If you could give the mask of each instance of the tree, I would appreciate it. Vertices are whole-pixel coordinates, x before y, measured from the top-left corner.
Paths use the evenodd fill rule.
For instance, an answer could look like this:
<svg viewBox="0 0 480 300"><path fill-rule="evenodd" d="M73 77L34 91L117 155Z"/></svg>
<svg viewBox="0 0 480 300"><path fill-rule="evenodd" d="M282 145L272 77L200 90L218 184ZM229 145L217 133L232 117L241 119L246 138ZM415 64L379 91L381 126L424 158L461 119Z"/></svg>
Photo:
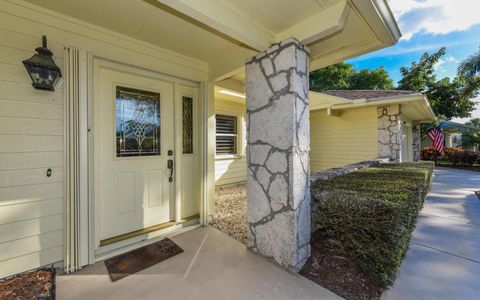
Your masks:
<svg viewBox="0 0 480 300"><path fill-rule="evenodd" d="M375 89L388 90L393 89L393 81L390 77L387 71L382 67L377 69L371 70L366 69L359 71L354 71L347 79L348 85L348 89L367 90Z"/></svg>
<svg viewBox="0 0 480 300"><path fill-rule="evenodd" d="M477 96L480 89L480 50L479 50L473 54L462 62L459 66L457 70L458 76L464 78L466 82L464 87L461 92L462 92L462 97L469 98L473 98Z"/></svg>
<svg viewBox="0 0 480 300"><path fill-rule="evenodd" d="M480 128L480 118L474 118L469 121L464 124L472 126L479 128Z"/></svg>
<svg viewBox="0 0 480 300"><path fill-rule="evenodd" d="M435 53L431 55L424 53L419 62L412 62L410 67L401 67L400 71L403 77L398 83L398 89L405 90L411 90L421 92L425 92L429 87L434 85L436 81L435 70L435 66L443 55L446 53L446 49L447 48L443 47Z"/></svg>
<svg viewBox="0 0 480 300"><path fill-rule="evenodd" d="M398 89L418 91L426 94L430 101L434 112L438 117L449 120L455 117L465 118L470 116L470 112L474 110L475 106L475 102L471 101L471 93L462 93L467 83L465 76L458 76L452 80L445 78L437 81L435 74L435 67L442 56L446 54L446 49L443 47L430 56L427 52L420 58L419 62L412 62L411 66L399 68L403 77L398 84Z"/></svg>
<svg viewBox="0 0 480 300"><path fill-rule="evenodd" d="M480 137L477 132L466 132L462 134L462 140L461 144L463 148L468 149L472 149L477 150L479 145L480 145Z"/></svg>
<svg viewBox="0 0 480 300"><path fill-rule="evenodd" d="M393 89L393 81L386 70L382 68L371 70L366 69L361 71L355 70L351 64L347 64L342 62L310 73L310 90L317 91L328 90L365 89Z"/></svg>
<svg viewBox="0 0 480 300"><path fill-rule="evenodd" d="M338 90L347 89L348 85L347 79L351 73L353 69L352 65L343 62L338 64L333 65L314 71L310 73L310 90L316 91L329 90Z"/></svg>
<svg viewBox="0 0 480 300"><path fill-rule="evenodd" d="M450 120L455 117L462 118L470 117L470 112L475 109L475 102L461 96L461 91L464 86L464 82L460 78L456 77L452 82L449 78L444 78L430 85L425 93L430 101L432 108L438 117L442 119Z"/></svg>

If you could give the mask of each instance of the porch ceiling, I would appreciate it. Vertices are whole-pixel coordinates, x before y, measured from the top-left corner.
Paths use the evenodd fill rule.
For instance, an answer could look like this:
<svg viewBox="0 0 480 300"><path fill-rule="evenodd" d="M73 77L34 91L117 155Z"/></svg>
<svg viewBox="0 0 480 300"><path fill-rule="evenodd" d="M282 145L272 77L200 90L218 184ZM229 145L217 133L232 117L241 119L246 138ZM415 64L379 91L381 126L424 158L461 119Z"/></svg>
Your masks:
<svg viewBox="0 0 480 300"><path fill-rule="evenodd" d="M385 0L260 0L144 0L140 1L122 0L26 0L26 1L61 13L197 59L209 64L211 78L218 81L242 72L242 67L246 59L267 48L270 44L293 36L310 47L312 60L311 68L316 69L352 57L394 44L401 35Z"/></svg>
<svg viewBox="0 0 480 300"><path fill-rule="evenodd" d="M261 24L268 30L273 33L283 31L293 26L301 21L318 13L325 9L330 7L335 4L341 2L341 0L310 0L296 1L294 6L291 1L285 0L265 0L261 1L255 0L244 0L240 1L236 0L224 0L225 3L238 9L240 12L254 20L256 23Z"/></svg>

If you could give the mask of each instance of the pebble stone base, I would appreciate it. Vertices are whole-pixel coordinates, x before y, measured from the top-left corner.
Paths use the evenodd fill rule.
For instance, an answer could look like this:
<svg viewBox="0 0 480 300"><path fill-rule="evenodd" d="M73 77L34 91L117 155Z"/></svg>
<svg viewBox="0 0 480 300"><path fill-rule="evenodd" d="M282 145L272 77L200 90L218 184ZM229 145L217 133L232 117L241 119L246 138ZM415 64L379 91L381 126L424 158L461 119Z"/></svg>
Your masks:
<svg viewBox="0 0 480 300"><path fill-rule="evenodd" d="M273 45L269 49L258 54L246 63L246 78L248 176L247 186L248 210L248 248L268 258L291 272L298 272L310 255L310 165L309 161L310 139L308 90L309 50L296 39L292 38Z"/></svg>

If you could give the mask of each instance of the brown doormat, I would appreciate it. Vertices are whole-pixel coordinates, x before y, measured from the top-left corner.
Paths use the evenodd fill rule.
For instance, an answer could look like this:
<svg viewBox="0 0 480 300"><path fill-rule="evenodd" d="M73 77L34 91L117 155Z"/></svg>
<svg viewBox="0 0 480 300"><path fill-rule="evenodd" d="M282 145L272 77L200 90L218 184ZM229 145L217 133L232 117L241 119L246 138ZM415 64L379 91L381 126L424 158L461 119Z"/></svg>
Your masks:
<svg viewBox="0 0 480 300"><path fill-rule="evenodd" d="M110 275L111 281L116 281L130 275L149 267L164 260L183 252L183 250L179 246L169 239L165 238L163 240L131 251L114 257L109 259L105 260L105 264Z"/></svg>
<svg viewBox="0 0 480 300"><path fill-rule="evenodd" d="M52 268L44 268L37 270L23 273L4 279L0 280L0 299L5 300L30 299L55 299L55 281L56 271Z"/></svg>

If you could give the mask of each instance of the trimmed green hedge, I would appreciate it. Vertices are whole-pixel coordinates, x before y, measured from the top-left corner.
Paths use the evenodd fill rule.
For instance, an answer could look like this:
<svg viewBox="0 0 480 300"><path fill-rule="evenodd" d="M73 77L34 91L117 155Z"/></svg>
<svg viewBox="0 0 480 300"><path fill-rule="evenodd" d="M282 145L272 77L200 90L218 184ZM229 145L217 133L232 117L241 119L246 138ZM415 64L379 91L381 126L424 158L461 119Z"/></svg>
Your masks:
<svg viewBox="0 0 480 300"><path fill-rule="evenodd" d="M415 227L416 220L430 186L433 168L433 163L427 162L419 163L390 163L357 171L325 181L318 181L312 185L312 229L320 234L324 239L325 245L333 254L345 257L352 261L370 278L381 287L388 287L393 283L401 263L407 251L412 231Z"/></svg>

